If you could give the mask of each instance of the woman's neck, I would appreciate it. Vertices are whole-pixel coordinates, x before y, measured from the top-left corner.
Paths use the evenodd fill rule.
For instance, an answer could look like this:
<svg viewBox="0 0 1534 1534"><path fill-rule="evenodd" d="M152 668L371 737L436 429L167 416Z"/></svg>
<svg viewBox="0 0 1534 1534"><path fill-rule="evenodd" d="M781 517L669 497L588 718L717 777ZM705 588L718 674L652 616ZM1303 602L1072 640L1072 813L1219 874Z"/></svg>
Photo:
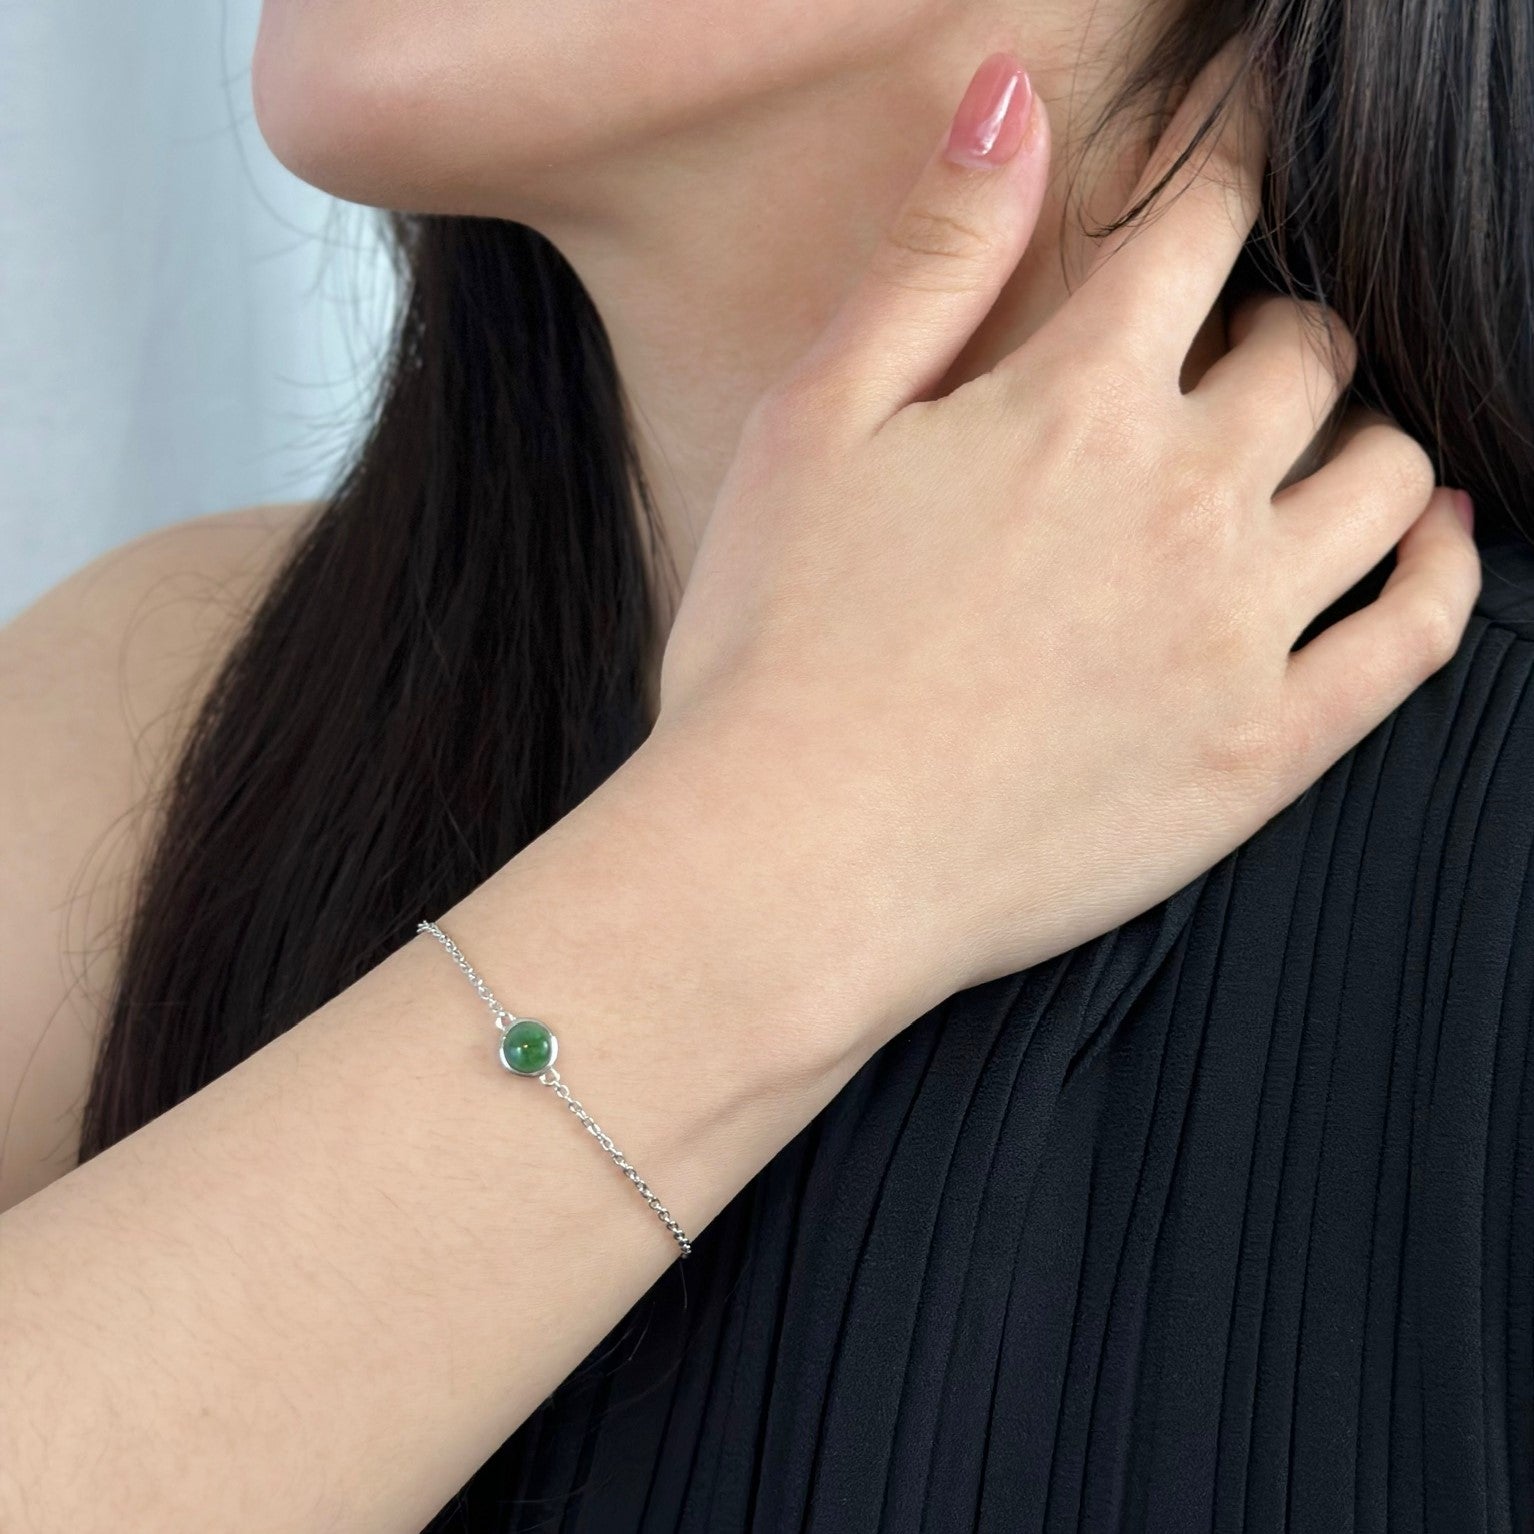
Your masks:
<svg viewBox="0 0 1534 1534"><path fill-rule="evenodd" d="M1054 147L1050 191L1033 241L1003 294L946 381L950 388L986 369L1043 323L1080 276L1090 247L1078 224L1115 216L1134 187L1149 148L1115 124L1084 162L1075 158L1085 132L1149 35L1153 9L1142 0L1101 0L1085 8L1064 0L1031 7L1028 23L980 24L973 7L944 33L913 40L905 53L873 60L633 152L563 185L561 206L526 218L555 242L587 286L607 328L633 414L641 458L679 582L683 586L749 407L824 326L938 140L974 66L989 52L1008 47L1023 61L1050 113Z"/></svg>

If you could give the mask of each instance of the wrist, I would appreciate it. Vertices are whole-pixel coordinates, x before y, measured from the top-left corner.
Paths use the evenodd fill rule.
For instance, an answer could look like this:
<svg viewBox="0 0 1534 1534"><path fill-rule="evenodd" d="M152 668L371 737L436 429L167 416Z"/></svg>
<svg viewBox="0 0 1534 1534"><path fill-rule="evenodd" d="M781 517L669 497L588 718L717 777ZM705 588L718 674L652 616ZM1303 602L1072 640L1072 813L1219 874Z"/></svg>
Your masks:
<svg viewBox="0 0 1534 1534"><path fill-rule="evenodd" d="M647 855L661 865L676 857L679 878L693 870L698 888L721 919L732 914L739 947L782 987L785 1019L825 1038L836 1057L855 1054L860 1060L964 983L952 960L962 945L945 936L944 912L932 908L898 817L883 797L884 779L847 749L824 750L824 738L793 708L732 705L728 709L702 704L661 717L651 735L612 781L613 811L652 837ZM828 1003L835 1005L843 1033L820 1021Z"/></svg>
<svg viewBox="0 0 1534 1534"><path fill-rule="evenodd" d="M758 801L736 810L732 766L725 756L669 733L652 739L594 793L439 920L508 1009L544 1021L559 1040L559 1068L568 1085L692 1236L835 1095L884 1038L909 1022L869 964L850 953L837 928L854 925L831 878L801 869L798 836L773 836L757 819L770 808Z"/></svg>
<svg viewBox="0 0 1534 1534"><path fill-rule="evenodd" d="M521 877L542 881L566 914L573 961L588 932L614 952L641 956L637 976L657 1005L676 994L753 1033L763 1064L790 1079L845 1078L887 1038L948 992L924 997L933 976L908 962L911 946L896 930L892 884L872 869L876 837L848 827L845 817L824 814L819 793L793 774L784 752L764 749L752 730L694 713L660 722L642 746L597 790L515 859Z"/></svg>

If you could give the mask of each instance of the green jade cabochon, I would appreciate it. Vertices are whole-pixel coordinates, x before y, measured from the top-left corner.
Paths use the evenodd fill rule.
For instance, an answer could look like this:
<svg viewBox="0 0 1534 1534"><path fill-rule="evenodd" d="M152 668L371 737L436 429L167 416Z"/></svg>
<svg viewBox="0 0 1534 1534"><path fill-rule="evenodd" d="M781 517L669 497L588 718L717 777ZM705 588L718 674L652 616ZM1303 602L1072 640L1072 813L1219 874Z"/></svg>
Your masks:
<svg viewBox="0 0 1534 1534"><path fill-rule="evenodd" d="M535 1076L547 1068L555 1057L556 1043L553 1033L543 1022L532 1018L520 1018L503 1031L499 1051L501 1061L506 1068L517 1074Z"/></svg>

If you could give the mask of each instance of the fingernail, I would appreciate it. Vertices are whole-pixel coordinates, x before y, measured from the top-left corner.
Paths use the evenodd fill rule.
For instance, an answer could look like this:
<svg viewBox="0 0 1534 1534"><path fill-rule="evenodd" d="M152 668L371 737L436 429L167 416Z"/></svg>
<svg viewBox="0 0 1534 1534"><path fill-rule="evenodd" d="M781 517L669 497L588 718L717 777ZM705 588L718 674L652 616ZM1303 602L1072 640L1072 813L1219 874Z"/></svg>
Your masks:
<svg viewBox="0 0 1534 1534"><path fill-rule="evenodd" d="M1473 535L1474 529L1474 508L1472 498L1463 490L1457 490L1456 495L1456 509L1468 533Z"/></svg>
<svg viewBox="0 0 1534 1534"><path fill-rule="evenodd" d="M949 160L961 165L978 168L991 168L1008 162L1020 147L1029 118L1032 95L1031 82L1022 65L1009 53L999 52L988 57L978 68L953 119L944 152Z"/></svg>

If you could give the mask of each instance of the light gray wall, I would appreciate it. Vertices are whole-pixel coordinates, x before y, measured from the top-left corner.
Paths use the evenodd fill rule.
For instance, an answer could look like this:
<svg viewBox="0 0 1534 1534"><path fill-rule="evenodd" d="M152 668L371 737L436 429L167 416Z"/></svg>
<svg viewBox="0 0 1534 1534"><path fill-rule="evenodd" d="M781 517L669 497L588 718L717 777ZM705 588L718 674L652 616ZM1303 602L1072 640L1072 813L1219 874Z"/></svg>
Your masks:
<svg viewBox="0 0 1534 1534"><path fill-rule="evenodd" d="M246 503L306 497L319 491L356 432L392 300L392 282L377 241L375 213L328 199L291 176L270 157L251 118L248 63L259 0L0 0L0 622L93 555L155 525Z"/></svg>

